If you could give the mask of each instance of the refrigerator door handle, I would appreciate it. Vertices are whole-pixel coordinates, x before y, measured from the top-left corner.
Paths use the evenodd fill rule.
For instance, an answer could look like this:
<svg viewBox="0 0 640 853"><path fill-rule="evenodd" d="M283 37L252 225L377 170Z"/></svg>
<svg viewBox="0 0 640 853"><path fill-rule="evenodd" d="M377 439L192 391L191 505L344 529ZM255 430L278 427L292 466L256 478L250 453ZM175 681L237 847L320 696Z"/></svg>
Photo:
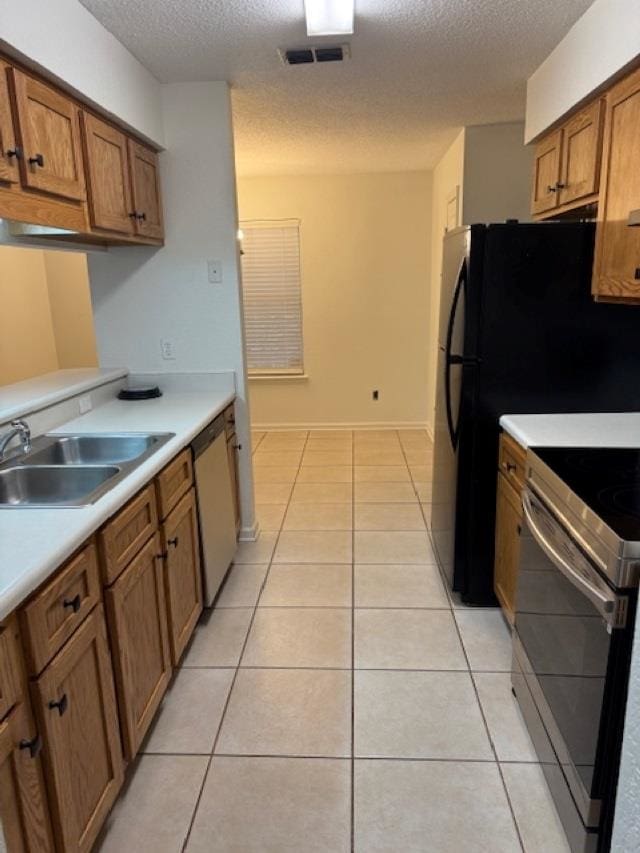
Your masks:
<svg viewBox="0 0 640 853"><path fill-rule="evenodd" d="M445 355L445 375L444 380L445 388L446 414L449 434L452 447L454 451L457 449L458 437L457 425L454 425L451 407L451 380L450 371L452 364L464 364L464 357L460 355L452 355L451 350L455 319L461 294L466 285L467 273L466 258L461 263L448 322Z"/></svg>

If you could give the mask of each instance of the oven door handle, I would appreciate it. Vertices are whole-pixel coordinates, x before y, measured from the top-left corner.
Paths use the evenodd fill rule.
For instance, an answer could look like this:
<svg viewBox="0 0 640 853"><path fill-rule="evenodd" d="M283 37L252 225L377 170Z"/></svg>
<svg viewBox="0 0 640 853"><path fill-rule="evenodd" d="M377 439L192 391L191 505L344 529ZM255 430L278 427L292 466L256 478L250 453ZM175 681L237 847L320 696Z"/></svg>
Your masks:
<svg viewBox="0 0 640 853"><path fill-rule="evenodd" d="M536 542L561 573L576 587L581 590L594 605L610 628L623 627L620 623L620 604L622 600L613 593L608 594L591 583L572 567L570 563L560 554L546 538L538 526L533 516L531 496L529 492L525 490L522 497L524 515L528 526Z"/></svg>

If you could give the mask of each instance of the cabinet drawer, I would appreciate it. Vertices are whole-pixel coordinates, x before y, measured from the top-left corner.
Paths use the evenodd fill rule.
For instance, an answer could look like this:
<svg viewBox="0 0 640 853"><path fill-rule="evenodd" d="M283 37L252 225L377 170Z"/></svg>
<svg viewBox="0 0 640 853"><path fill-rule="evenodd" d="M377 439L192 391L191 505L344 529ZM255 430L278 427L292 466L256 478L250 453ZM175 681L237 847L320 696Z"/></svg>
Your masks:
<svg viewBox="0 0 640 853"><path fill-rule="evenodd" d="M100 559L104 583L109 585L114 581L155 532L158 524L157 509L153 484L150 484L134 498L115 516L99 532Z"/></svg>
<svg viewBox="0 0 640 853"><path fill-rule="evenodd" d="M96 546L92 541L72 558L21 611L20 615L30 674L37 675L70 637L99 601L101 593L99 578Z"/></svg>
<svg viewBox="0 0 640 853"><path fill-rule="evenodd" d="M161 471L156 480L158 506L160 518L165 519L182 497L191 487L193 483L193 470L191 450L185 449Z"/></svg>
<svg viewBox="0 0 640 853"><path fill-rule="evenodd" d="M499 465L500 470L504 475L506 479L516 490L519 493L524 486L525 480L526 456L526 450L507 434L503 433L500 440Z"/></svg>
<svg viewBox="0 0 640 853"><path fill-rule="evenodd" d="M17 635L17 626L13 617L7 623L0 627L0 719L4 718L9 711L19 699L21 687L20 658Z"/></svg>

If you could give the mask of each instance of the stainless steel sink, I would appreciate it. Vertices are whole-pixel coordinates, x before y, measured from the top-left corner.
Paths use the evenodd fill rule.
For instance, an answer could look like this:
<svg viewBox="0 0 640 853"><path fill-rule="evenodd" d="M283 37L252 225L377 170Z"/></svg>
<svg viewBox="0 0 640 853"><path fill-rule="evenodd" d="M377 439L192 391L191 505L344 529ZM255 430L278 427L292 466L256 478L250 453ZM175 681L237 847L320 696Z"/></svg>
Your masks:
<svg viewBox="0 0 640 853"><path fill-rule="evenodd" d="M0 468L0 508L82 507L93 503L109 491L176 434L172 433L106 433L102 434L48 434L35 439L31 451L25 455L16 449Z"/></svg>
<svg viewBox="0 0 640 853"><path fill-rule="evenodd" d="M39 450L34 450L24 458L26 465L87 465L118 464L131 461L140 457L160 442L163 436L152 434L108 434L103 435L82 435L46 436L51 442Z"/></svg>
<svg viewBox="0 0 640 853"><path fill-rule="evenodd" d="M84 466L14 465L0 470L0 506L26 507L76 506L80 503L91 503L99 493L103 493L105 485L120 473L118 466Z"/></svg>

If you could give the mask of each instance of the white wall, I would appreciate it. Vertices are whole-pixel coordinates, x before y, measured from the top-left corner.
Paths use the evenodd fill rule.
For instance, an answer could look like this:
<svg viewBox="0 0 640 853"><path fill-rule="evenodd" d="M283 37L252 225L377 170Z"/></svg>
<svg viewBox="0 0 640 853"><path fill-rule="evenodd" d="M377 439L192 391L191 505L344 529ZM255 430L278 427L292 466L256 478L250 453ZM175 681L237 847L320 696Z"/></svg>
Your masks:
<svg viewBox="0 0 640 853"><path fill-rule="evenodd" d="M163 146L163 134L159 83L129 51L76 0L0 0L0 48L30 63L99 108L114 116L153 143Z"/></svg>
<svg viewBox="0 0 640 853"><path fill-rule="evenodd" d="M527 87L526 126L526 142L533 140L578 104L585 100L640 54L640 5L638 0L596 0L576 23L548 57L529 79Z"/></svg>
<svg viewBox="0 0 640 853"><path fill-rule="evenodd" d="M482 222L499 222L508 217L525 221L530 220L530 184L533 165L533 148L524 146L524 122L514 122L489 125L465 127L464 177L462 213L462 224Z"/></svg>
<svg viewBox="0 0 640 853"><path fill-rule="evenodd" d="M229 93L227 83L181 83L162 86L163 116L167 149L160 157L164 202L166 241L161 249L121 248L88 258L100 366L125 365L136 373L234 371L236 376L239 440L245 449L240 455L243 529L252 528L254 520L248 405L245 377L239 267L236 235L237 219L234 164ZM224 284L209 284L207 273L208 258L222 262ZM172 341L176 360L168 361L161 359L160 339Z"/></svg>

